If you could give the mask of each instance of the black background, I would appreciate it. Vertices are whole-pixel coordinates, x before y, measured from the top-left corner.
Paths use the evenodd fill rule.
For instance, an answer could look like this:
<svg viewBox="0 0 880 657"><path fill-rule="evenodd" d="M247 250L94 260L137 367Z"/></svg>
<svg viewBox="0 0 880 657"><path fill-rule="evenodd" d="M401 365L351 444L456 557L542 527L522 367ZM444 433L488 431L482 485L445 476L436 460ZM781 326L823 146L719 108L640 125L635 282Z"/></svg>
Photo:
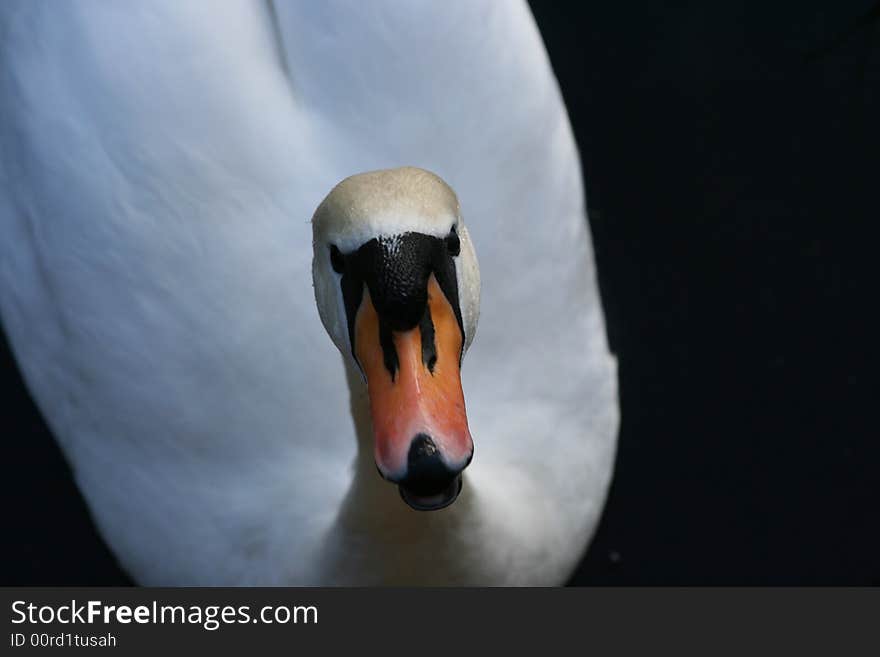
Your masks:
<svg viewBox="0 0 880 657"><path fill-rule="evenodd" d="M572 584L880 584L880 439L875 410L877 392L876 327L870 320L877 300L874 226L879 219L880 7L874 0L713 2L532 2L532 6L562 88L581 151L610 339L619 359L622 423L615 477L600 528ZM95 532L65 464L20 381L7 348L2 361L4 480L9 489L4 520L2 584L121 584L129 582Z"/></svg>

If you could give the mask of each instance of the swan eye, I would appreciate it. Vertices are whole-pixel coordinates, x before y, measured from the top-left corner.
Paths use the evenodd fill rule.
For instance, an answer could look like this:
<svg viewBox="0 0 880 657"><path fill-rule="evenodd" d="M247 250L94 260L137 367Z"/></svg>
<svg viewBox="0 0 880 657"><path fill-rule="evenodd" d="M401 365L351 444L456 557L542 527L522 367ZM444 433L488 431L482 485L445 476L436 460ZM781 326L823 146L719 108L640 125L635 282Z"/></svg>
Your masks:
<svg viewBox="0 0 880 657"><path fill-rule="evenodd" d="M330 254L331 266L336 273L342 274L345 270L345 263L343 255L335 245L330 245Z"/></svg>
<svg viewBox="0 0 880 657"><path fill-rule="evenodd" d="M449 235L446 240L447 249L450 255L454 257L459 255L460 251L460 240L456 230L455 226L453 226Z"/></svg>

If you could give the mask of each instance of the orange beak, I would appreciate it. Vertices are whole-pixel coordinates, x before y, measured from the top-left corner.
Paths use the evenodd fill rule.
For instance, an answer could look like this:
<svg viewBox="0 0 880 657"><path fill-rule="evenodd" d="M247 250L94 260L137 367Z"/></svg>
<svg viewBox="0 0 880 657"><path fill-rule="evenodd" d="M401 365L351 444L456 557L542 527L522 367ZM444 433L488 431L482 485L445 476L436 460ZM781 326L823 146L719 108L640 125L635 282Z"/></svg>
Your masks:
<svg viewBox="0 0 880 657"><path fill-rule="evenodd" d="M451 304L432 273L428 282L427 317L413 329L401 332L393 331L383 346L379 317L366 288L356 317L355 328L356 355L367 380L374 437L375 461L383 477L404 485L420 472L431 474L422 466L431 459L433 468L440 467L455 476L469 463L473 452L473 442L469 431L460 376L462 333ZM388 365L388 352L392 349L396 356L396 369ZM411 506L419 507L407 498Z"/></svg>

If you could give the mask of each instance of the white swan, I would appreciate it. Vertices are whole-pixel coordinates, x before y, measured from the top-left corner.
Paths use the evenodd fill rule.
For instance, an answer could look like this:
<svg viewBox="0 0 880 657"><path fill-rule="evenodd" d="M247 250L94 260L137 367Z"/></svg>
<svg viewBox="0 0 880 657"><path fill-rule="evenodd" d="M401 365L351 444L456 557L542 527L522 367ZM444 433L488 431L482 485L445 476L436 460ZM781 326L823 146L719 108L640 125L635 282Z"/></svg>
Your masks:
<svg viewBox="0 0 880 657"><path fill-rule="evenodd" d="M573 570L597 522L611 473L617 423L615 365L605 343L574 139L538 33L524 3L270 2L37 3L7 0L0 9L0 312L24 378L74 470L77 482L105 539L122 564L142 584L558 584ZM480 259L483 294L479 336L461 371L475 449L458 501L437 512L411 510L377 473L364 384L350 354L347 371L321 327L311 287L312 235L309 220L322 198L342 177L411 164L436 172L455 189ZM355 226L346 225L344 203L315 218L315 280L319 308L331 335L345 354L338 273L332 272L330 241L345 255L369 239L400 231L406 195L385 197L382 175L428 176L413 170L378 175L380 184L342 192L349 205L371 210ZM476 324L476 268L457 258L465 338ZM408 213L406 229L440 237L429 214L460 221L452 205L432 199L429 211Z"/></svg>

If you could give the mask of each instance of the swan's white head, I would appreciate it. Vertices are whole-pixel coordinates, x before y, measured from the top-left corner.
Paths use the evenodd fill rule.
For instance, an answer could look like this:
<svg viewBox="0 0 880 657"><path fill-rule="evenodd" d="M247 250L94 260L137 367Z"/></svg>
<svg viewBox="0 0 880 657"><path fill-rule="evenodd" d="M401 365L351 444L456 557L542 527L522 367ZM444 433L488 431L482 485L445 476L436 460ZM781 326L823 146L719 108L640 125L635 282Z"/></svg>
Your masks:
<svg viewBox="0 0 880 657"><path fill-rule="evenodd" d="M438 176L422 169L409 167L358 174L341 181L320 204L313 217L314 254L313 273L316 301L323 324L343 356L363 373L369 392L376 464L382 477L399 484L403 498L416 509L440 509L455 500L461 487L460 472L469 464L473 451L460 379L460 363L475 334L479 312L479 272L473 247L460 215L458 199L452 189Z"/></svg>

